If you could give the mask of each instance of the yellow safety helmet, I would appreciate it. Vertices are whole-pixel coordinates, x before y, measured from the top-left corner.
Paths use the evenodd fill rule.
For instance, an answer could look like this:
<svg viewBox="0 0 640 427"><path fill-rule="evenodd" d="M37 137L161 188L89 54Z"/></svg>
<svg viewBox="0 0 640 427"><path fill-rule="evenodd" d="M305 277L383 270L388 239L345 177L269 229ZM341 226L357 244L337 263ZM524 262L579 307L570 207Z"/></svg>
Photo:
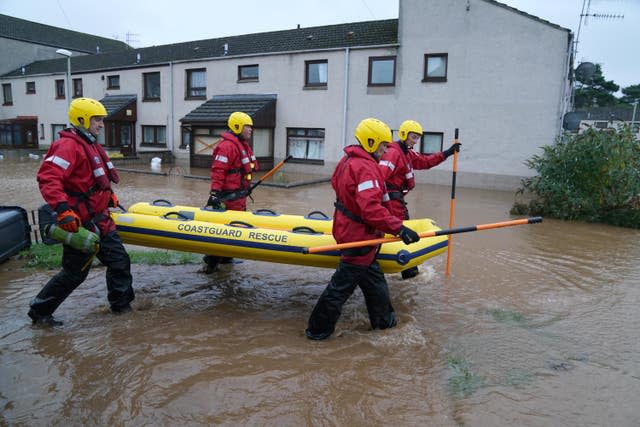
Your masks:
<svg viewBox="0 0 640 427"><path fill-rule="evenodd" d="M241 134L244 126L253 126L253 122L250 116L243 112L233 112L228 119L228 126L231 131L237 135Z"/></svg>
<svg viewBox="0 0 640 427"><path fill-rule="evenodd" d="M361 121L356 128L355 132L355 136L358 141L365 150L370 153L375 153L381 143L391 143L392 139L392 134L391 130L387 124L375 118L368 118Z"/></svg>
<svg viewBox="0 0 640 427"><path fill-rule="evenodd" d="M101 116L105 118L108 114L102 103L94 99L88 98L76 98L71 103L68 111L68 115L70 122L73 126L80 127L88 130L90 126L90 117ZM83 118L83 123L80 123L79 118Z"/></svg>
<svg viewBox="0 0 640 427"><path fill-rule="evenodd" d="M422 136L423 132L422 126L417 122L413 120L405 120L400 126L398 133L401 141L405 141L407 138L409 133L412 132Z"/></svg>

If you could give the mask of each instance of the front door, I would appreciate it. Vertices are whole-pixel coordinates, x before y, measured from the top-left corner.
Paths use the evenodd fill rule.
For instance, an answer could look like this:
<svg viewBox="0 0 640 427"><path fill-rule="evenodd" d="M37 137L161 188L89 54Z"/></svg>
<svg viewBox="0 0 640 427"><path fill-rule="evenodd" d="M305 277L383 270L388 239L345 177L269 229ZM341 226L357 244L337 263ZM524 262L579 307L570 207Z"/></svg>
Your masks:
<svg viewBox="0 0 640 427"><path fill-rule="evenodd" d="M133 128L132 124L128 123L120 123L118 127L120 128L119 135L121 150L122 154L126 156L131 156L135 155L135 144L133 144Z"/></svg>

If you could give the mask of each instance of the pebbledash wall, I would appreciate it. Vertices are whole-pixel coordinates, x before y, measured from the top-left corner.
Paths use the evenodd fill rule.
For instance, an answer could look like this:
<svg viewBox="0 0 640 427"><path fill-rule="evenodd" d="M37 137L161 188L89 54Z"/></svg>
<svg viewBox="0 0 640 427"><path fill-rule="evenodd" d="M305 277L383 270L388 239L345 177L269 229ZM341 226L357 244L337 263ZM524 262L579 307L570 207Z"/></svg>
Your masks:
<svg viewBox="0 0 640 427"><path fill-rule="evenodd" d="M279 161L286 156L287 127L325 128L324 165L287 163L289 171L330 175L341 156L343 147L355 142L353 132L358 122L365 117L378 117L396 130L404 119L420 121L427 132L444 132L444 148L452 144L454 128L459 128L463 150L458 163L458 186L510 190L518 187L522 178L533 173L524 164L525 160L541 152L540 147L552 143L561 130L561 120L569 98L569 74L571 51L571 31L491 0L399 0L398 43L374 46L242 56L228 56L202 60L168 62L152 67L103 70L71 75L83 79L84 96L100 99L109 94L137 94L136 150L141 153L141 125L166 125L168 147L178 158L187 158L190 151L179 148L181 138L180 119L205 101L184 99L186 69L206 68L206 99L222 94L277 94L276 125L274 132L274 160ZM64 79L64 74L1 78L2 83L12 82L14 106L2 107L0 119L19 116L38 116L39 122L45 124L40 146L44 149L52 140L50 123L66 124L67 100L55 100L54 79ZM367 86L369 57L396 56L395 85L386 87ZM328 65L328 83L326 88L311 90L304 87L305 60L327 59ZM448 60L446 82L423 82L426 53L446 53ZM155 71L161 74L161 102L142 102L142 74ZM432 170L415 174L418 182L450 184L452 162L448 161ZM259 64L259 82L237 82L238 65ZM120 89L108 91L106 75L120 75ZM37 95L25 95L23 88L27 80L36 82Z"/></svg>

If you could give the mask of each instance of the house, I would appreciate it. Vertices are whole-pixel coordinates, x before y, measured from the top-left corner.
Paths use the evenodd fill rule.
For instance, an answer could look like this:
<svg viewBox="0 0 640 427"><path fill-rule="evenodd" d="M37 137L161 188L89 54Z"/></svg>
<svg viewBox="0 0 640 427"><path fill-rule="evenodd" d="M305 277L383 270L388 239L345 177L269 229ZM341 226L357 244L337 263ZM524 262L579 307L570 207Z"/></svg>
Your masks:
<svg viewBox="0 0 640 427"><path fill-rule="evenodd" d="M640 113L636 105L632 106L621 105L610 107L600 107L587 109L575 112L576 116L579 120L578 134L590 128L602 130L611 129L618 129L624 125L630 125L635 132L640 141Z"/></svg>
<svg viewBox="0 0 640 427"><path fill-rule="evenodd" d="M26 75L26 67L33 62L49 59L61 58L60 54L55 52L59 49L63 49L75 56L82 55L94 55L102 52L123 51L131 48L125 43L110 39L55 27L0 14L0 75L13 71ZM15 116L5 115L3 111L0 115L0 146L13 146L35 148L39 147L38 134L38 123L42 124L36 111L26 111ZM27 98L36 98L37 91L35 81L31 79L23 79L21 89L11 83L3 83L3 108L13 106L13 97L19 93ZM64 93L64 85L60 89Z"/></svg>
<svg viewBox="0 0 640 427"><path fill-rule="evenodd" d="M251 34L71 57L72 96L85 96L103 100L109 112L102 143L131 155L164 149L196 166L208 167L213 146L226 126L226 117L230 111L245 110L254 118L255 126L252 145L265 168L290 154L289 171L330 175L341 156L343 147L354 143L353 132L358 122L365 117L378 117L396 130L404 119L418 120L426 130L419 149L424 152L438 151L451 145L455 128L459 128L463 150L458 163L458 186L511 190L518 187L522 178L532 173L523 162L552 142L562 129L562 118L569 104L572 35L571 31L493 0L399 0L399 18ZM0 120L25 116L37 120L38 145L45 149L67 121L64 89L67 66L66 58L38 60L0 76L2 86L12 93L10 105L2 105ZM418 182L450 184L452 166L449 162L417 176ZM21 89L31 83L36 93L28 94ZM8 139L0 134L0 145Z"/></svg>

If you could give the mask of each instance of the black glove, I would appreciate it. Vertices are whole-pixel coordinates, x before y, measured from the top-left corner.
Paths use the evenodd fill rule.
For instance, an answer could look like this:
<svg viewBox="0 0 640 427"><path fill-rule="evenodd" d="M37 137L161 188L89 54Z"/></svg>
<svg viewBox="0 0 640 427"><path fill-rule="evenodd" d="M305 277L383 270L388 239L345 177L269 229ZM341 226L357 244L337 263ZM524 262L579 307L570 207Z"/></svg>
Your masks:
<svg viewBox="0 0 640 427"><path fill-rule="evenodd" d="M446 150L443 151L443 153L445 157L445 159L454 154L454 152L459 152L460 150L461 143L454 143L453 145Z"/></svg>
<svg viewBox="0 0 640 427"><path fill-rule="evenodd" d="M216 210L224 210L226 207L224 203L219 196L219 193L213 190L210 193L210 194L209 198L206 204L206 207L210 207Z"/></svg>
<svg viewBox="0 0 640 427"><path fill-rule="evenodd" d="M406 245L410 244L411 243L417 242L420 240L420 236L413 230L403 225L400 230L399 234L398 235L403 241Z"/></svg>

